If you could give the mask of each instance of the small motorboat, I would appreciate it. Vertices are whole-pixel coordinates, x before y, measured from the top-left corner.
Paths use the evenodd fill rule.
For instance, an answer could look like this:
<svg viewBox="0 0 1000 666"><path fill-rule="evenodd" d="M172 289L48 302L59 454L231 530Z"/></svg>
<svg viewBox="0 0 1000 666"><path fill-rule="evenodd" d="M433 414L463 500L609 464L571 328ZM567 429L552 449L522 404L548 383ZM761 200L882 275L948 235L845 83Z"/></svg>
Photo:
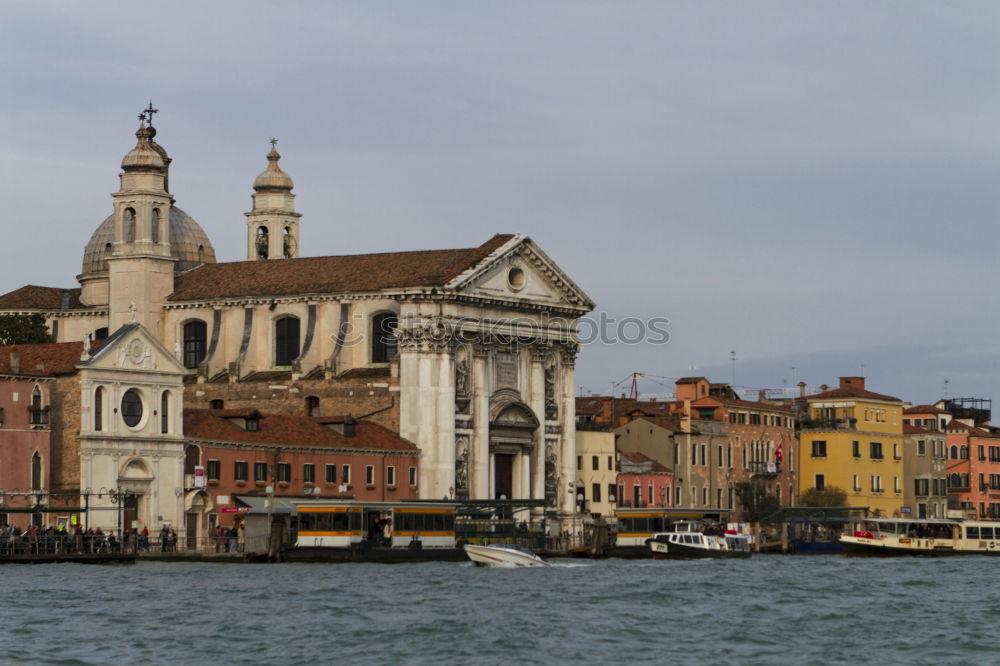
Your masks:
<svg viewBox="0 0 1000 666"><path fill-rule="evenodd" d="M486 545L465 544L463 547L470 560L478 566L486 566L504 568L529 567L547 567L551 565L532 551L517 545L502 543L497 543Z"/></svg>

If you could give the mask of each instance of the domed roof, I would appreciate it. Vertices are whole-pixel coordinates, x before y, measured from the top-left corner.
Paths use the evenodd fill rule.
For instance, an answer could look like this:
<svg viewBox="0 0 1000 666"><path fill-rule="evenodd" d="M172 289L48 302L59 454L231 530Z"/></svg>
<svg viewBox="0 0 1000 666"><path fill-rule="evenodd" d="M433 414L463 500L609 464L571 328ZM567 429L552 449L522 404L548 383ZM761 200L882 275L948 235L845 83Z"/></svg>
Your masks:
<svg viewBox="0 0 1000 666"><path fill-rule="evenodd" d="M169 216L169 240L171 247L171 256L179 260L174 264L175 273L185 271L204 263L216 263L214 250L205 232L195 220L179 208L171 206ZM107 271L106 259L111 256L115 233L114 214L105 219L93 234L84 251L82 271L84 274Z"/></svg>
<svg viewBox="0 0 1000 666"><path fill-rule="evenodd" d="M152 140L156 133L154 127L141 124L136 133L138 140L137 145L123 157L122 169L127 171L150 168L157 169L163 169L166 165L164 158L166 153Z"/></svg>
<svg viewBox="0 0 1000 666"><path fill-rule="evenodd" d="M269 162L268 166L255 180L253 186L254 190L258 191L263 190L291 190L294 186L292 179L278 166L278 161L281 157L272 144L271 151L268 153L267 158Z"/></svg>

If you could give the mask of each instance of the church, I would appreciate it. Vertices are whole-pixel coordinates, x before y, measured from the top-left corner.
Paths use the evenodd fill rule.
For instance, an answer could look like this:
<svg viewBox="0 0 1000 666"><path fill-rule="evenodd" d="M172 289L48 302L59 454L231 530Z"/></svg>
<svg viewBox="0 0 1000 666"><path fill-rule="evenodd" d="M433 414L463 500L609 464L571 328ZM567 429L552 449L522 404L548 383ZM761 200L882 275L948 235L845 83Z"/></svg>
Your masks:
<svg viewBox="0 0 1000 666"><path fill-rule="evenodd" d="M246 213L246 261L217 263L213 246L200 224L177 206L169 187L170 156L156 140L152 107L141 115L134 148L125 154L110 216L99 224L85 247L77 288L25 286L0 296L0 314L43 314L56 342L84 342L78 430L85 437L95 437L95 422L123 419L102 447L124 446L147 425L128 416L160 409L179 416L185 408L248 409L320 418L349 415L379 423L419 449L418 495L423 499L544 499L545 509L533 512L571 530L577 519L573 484L576 474L574 367L578 352L576 321L595 307L591 299L527 236L499 233L476 247L339 256L301 256L303 216L295 209L292 178L281 169L273 141L265 169L253 182L252 209ZM115 379L97 386L88 350L116 337L139 341L122 347L108 369ZM181 420L173 417L163 445L178 450L185 437ZM123 480L138 466L146 475L155 465L131 462L132 468L111 470ZM154 368L153 357L172 367L164 376ZM81 455L78 480L90 463Z"/></svg>

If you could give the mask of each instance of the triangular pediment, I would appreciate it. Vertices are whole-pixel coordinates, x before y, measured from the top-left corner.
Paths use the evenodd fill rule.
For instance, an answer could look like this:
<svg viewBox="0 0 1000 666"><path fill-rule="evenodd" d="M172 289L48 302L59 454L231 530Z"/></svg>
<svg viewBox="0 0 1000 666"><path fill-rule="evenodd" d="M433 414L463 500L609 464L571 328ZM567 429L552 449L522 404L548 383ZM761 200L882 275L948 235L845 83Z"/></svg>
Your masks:
<svg viewBox="0 0 1000 666"><path fill-rule="evenodd" d="M178 360L152 335L138 323L129 323L117 330L97 349L91 352L89 358L81 361L77 367L91 369L126 370L185 374L186 370Z"/></svg>
<svg viewBox="0 0 1000 666"><path fill-rule="evenodd" d="M478 263L451 281L447 287L471 296L506 301L528 302L554 307L570 308L584 313L594 309L594 302L528 237L516 236Z"/></svg>

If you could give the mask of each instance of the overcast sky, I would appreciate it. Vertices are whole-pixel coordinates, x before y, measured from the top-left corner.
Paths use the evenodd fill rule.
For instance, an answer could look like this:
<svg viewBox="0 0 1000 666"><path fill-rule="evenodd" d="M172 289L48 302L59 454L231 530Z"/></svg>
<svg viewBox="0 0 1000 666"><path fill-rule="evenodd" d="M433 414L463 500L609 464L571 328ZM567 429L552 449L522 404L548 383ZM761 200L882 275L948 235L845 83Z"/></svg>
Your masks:
<svg viewBox="0 0 1000 666"><path fill-rule="evenodd" d="M867 374L870 389L919 403L958 394L1000 399L998 224L1000 203L1000 2L984 2L537 2L109 3L20 2L0 4L0 199L4 203L0 293L28 284L75 287L85 243L110 210L121 158L133 146L138 112L153 100L159 141L172 156L171 188L178 205L202 224L222 261L243 260L252 179L264 168L269 136L278 137L283 167L295 179L304 255L476 246L497 232L529 234L592 297L608 317L670 318L671 341L664 345L589 344L577 364L580 389L603 393L634 370L671 379L693 372L746 387L835 384L838 375ZM663 392L670 379L641 382L643 391Z"/></svg>

